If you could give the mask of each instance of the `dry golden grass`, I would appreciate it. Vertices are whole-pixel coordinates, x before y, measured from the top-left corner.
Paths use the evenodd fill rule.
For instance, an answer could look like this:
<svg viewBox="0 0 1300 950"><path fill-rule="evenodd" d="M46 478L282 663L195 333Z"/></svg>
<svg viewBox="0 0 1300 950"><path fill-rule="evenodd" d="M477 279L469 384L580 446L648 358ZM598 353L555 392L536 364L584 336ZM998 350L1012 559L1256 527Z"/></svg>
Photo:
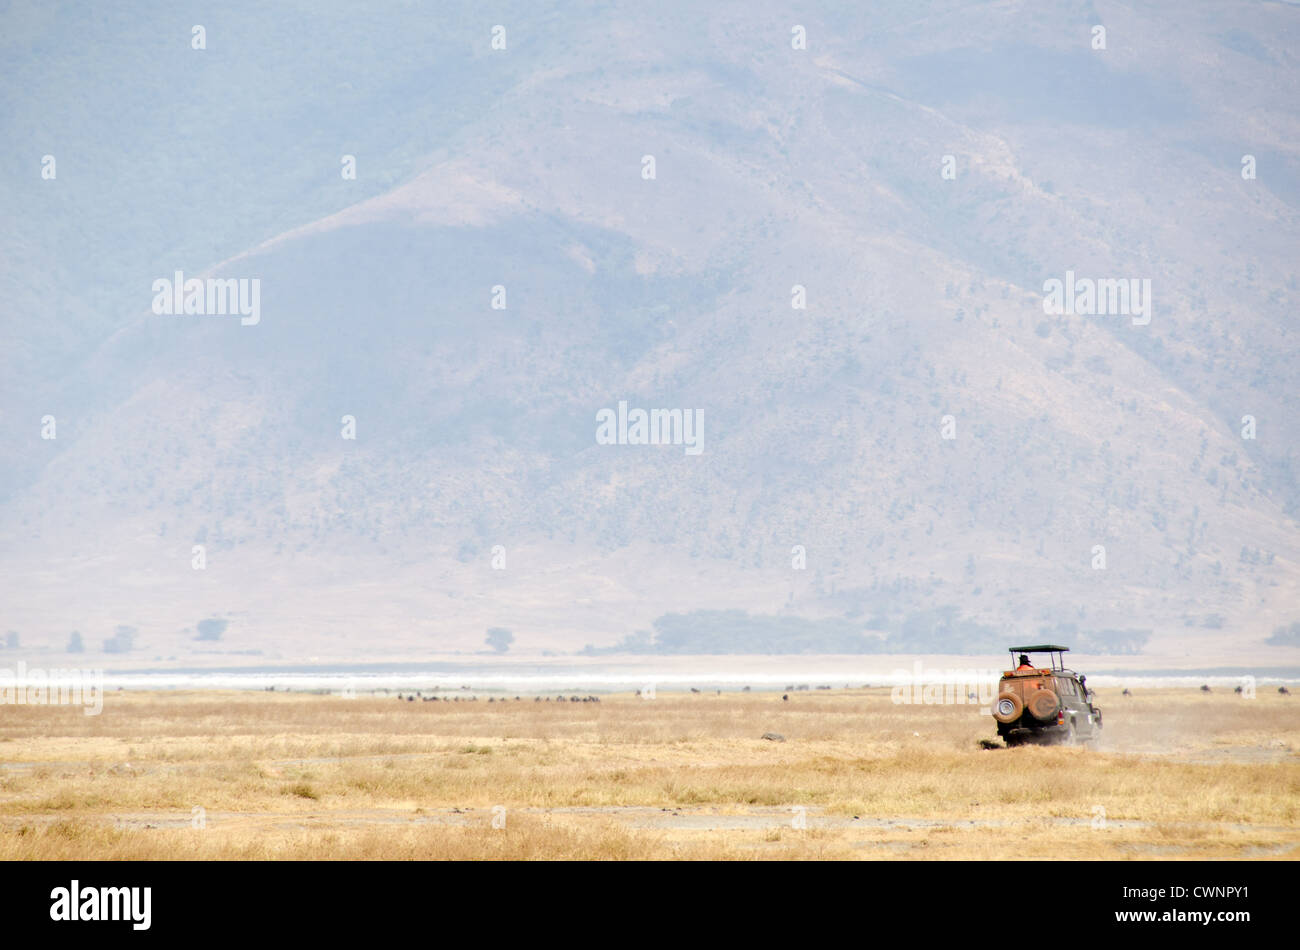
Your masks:
<svg viewBox="0 0 1300 950"><path fill-rule="evenodd" d="M1297 857L1300 848L1300 700L1262 691L1256 699L1186 690L1151 690L1131 699L1100 691L1108 728L1099 747L982 749L978 740L994 735L994 721L971 706L898 706L884 689L776 694L614 696L594 704L521 701L437 703L279 693L114 693L96 718L69 707L0 707L0 859L330 858L554 859L996 857ZM759 739L766 730L785 734L784 744Z"/></svg>

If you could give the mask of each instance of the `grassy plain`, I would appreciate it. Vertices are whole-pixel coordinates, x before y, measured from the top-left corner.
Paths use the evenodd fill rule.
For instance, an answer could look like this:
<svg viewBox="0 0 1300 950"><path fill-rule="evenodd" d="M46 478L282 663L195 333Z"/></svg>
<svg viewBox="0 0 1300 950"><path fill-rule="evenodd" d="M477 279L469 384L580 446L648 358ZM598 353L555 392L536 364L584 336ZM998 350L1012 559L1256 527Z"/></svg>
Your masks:
<svg viewBox="0 0 1300 950"><path fill-rule="evenodd" d="M1099 689L1106 720L1104 739L1095 747L980 748L995 732L992 718L973 705L895 706L886 690L833 690L790 693L660 694L653 700L614 694L594 703L521 700L412 702L383 697L241 692L118 692L107 695L102 715L86 717L78 707L0 706L0 859L436 859L1171 858L1300 858L1300 699L1262 688L1252 700L1221 690L1150 689L1130 698Z"/></svg>

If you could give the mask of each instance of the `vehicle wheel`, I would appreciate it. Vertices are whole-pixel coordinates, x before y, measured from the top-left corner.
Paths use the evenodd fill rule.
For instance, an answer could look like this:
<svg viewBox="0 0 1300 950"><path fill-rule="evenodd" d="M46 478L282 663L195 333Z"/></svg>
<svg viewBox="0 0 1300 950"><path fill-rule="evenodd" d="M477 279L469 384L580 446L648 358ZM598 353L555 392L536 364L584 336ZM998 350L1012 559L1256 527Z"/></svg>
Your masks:
<svg viewBox="0 0 1300 950"><path fill-rule="evenodd" d="M1055 694L1049 690L1044 689L1036 691L1031 695L1026 704L1030 713L1037 719L1041 721L1049 721L1056 718L1059 707L1059 702Z"/></svg>
<svg viewBox="0 0 1300 950"><path fill-rule="evenodd" d="M1013 723L1019 719L1024 709L1023 703L1018 695L1011 693L1007 693L998 697L993 710L994 718L1005 724Z"/></svg>

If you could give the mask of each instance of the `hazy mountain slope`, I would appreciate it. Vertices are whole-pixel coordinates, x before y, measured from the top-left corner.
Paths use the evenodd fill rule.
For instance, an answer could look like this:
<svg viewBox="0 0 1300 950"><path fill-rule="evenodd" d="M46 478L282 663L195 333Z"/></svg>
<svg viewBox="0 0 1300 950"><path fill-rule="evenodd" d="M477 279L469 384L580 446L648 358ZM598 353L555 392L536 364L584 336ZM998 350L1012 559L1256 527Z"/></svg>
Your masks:
<svg viewBox="0 0 1300 950"><path fill-rule="evenodd" d="M261 279L262 320L150 314L151 280L210 268L196 227L168 223L175 242L139 251L129 305L65 345L33 348L24 322L6 332L5 367L26 383L5 395L10 496L0 510L7 624L36 644L132 623L150 656L190 651L185 629L207 615L233 618L221 648L288 656L475 648L490 624L513 628L518 649L610 643L665 613L719 607L895 625L949 603L973 621L1025 634L1071 622L1085 629L1152 629L1166 651L1226 637L1250 648L1298 610L1294 296L1297 224L1295 83L1297 11L1264 6L1231 25L1211 6L1089 10L1084 4L950 6L925 17L898 3L868 16L851 7L808 23L809 50L791 51L786 15L718 14L707 23L626 8L535 14L505 53L488 52L488 26L457 21L437 41L455 52L457 69L421 79L386 32L367 34L374 101L338 106L384 141L471 91L481 101L403 183L336 212L291 169L319 154L326 179L349 146L322 140L272 176L232 172L225 229L249 247L210 273ZM1152 280L1152 319L1043 314L1043 281L1066 274ZM699 410L705 448L596 445L596 412L619 404ZM342 53L353 20L324 20L310 36ZM59 440L38 439L42 400L59 404ZM278 72L253 89L214 84L244 102L286 81ZM1089 27L1108 24L1108 50L1089 49ZM66 294L67 309L101 306L91 292ZM1259 179L1241 179L1244 153L1258 156ZM208 569L191 570L192 544L207 546ZM806 547L808 571L791 570L792 546ZM1240 438L1244 414L1257 417L1258 439ZM356 417L357 440L340 438L342 416ZM794 284L807 288L807 310L791 309ZM496 284L507 287L507 310L489 306ZM942 156L955 156L957 179L941 178ZM268 221L299 225L264 241ZM1106 546L1106 570L1092 569L1096 544ZM645 154L656 158L655 180L640 175ZM506 570L490 565L496 544L506 548ZM953 415L956 439L941 438L943 416ZM113 279L83 272L96 294Z"/></svg>

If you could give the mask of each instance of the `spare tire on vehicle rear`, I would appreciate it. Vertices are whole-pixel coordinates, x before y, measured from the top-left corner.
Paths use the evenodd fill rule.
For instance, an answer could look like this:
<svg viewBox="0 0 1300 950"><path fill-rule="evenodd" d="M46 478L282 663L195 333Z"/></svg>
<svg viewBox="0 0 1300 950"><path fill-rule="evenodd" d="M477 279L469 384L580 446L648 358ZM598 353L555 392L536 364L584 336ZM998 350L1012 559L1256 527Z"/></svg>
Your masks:
<svg viewBox="0 0 1300 950"><path fill-rule="evenodd" d="M1056 718L1059 707L1059 702L1055 693L1048 689L1039 689L1032 693L1026 704L1031 715L1041 721L1048 721Z"/></svg>
<svg viewBox="0 0 1300 950"><path fill-rule="evenodd" d="M994 705L993 714L998 721L1004 724L1009 724L1019 719L1023 711L1024 707L1020 697L1014 693L1005 693L1000 695Z"/></svg>

